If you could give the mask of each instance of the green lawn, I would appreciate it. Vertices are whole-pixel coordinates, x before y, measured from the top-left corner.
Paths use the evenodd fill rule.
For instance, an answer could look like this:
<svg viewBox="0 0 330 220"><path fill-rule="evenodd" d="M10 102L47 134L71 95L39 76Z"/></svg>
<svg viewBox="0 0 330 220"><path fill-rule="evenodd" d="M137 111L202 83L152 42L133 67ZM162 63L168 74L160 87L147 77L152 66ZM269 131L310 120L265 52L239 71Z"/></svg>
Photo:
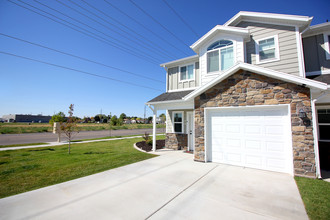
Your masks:
<svg viewBox="0 0 330 220"><path fill-rule="evenodd" d="M21 144L7 145L0 145L0 148L15 147L27 146L38 145L43 145L48 143L31 143L29 144Z"/></svg>
<svg viewBox="0 0 330 220"><path fill-rule="evenodd" d="M67 145L53 147L26 149L7 151L0 151L0 198L32 190L59 183L96 173L118 167L155 157L155 155L144 153L134 149L133 144L143 139L141 138L107 141L88 143L75 144L71 146L71 153L69 156ZM164 136L158 136L157 139L164 139Z"/></svg>
<svg viewBox="0 0 330 220"><path fill-rule="evenodd" d="M306 209L308 215L311 220L326 220L330 219L330 183L322 180L305 178L301 177L295 177L296 182L297 184Z"/></svg>

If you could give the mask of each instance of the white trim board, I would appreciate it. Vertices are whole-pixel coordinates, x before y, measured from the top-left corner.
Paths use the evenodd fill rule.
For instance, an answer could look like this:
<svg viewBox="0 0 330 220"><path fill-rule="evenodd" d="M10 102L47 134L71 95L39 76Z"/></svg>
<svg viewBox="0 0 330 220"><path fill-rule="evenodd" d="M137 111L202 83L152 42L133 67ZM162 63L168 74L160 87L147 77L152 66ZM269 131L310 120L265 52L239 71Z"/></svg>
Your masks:
<svg viewBox="0 0 330 220"><path fill-rule="evenodd" d="M283 14L267 13L253 12L245 11L241 11L227 21L224 25L225 26L235 25L244 20L245 22L246 20L253 21L262 21L266 19L272 20L274 22L272 23L277 23L283 25L300 26L309 25L313 17ZM268 24L271 21L267 21Z"/></svg>
<svg viewBox="0 0 330 220"><path fill-rule="evenodd" d="M317 75L330 74L330 69L326 69L328 70L323 70L310 72L306 72L306 76L312 76Z"/></svg>

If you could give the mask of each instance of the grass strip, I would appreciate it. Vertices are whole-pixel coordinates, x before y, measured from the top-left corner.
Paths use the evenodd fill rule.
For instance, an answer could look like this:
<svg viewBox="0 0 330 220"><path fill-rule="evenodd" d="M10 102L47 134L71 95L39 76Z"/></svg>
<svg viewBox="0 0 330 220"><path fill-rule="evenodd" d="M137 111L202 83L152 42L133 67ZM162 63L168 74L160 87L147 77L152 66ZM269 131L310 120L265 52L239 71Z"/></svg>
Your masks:
<svg viewBox="0 0 330 220"><path fill-rule="evenodd" d="M322 219L326 220L330 219L330 183L322 180L314 179L299 177L295 177L296 182L298 187L308 215L311 220Z"/></svg>
<svg viewBox="0 0 330 220"><path fill-rule="evenodd" d="M27 146L42 145L49 144L47 143L32 143L28 144L20 144L6 145L0 145L0 148L15 147Z"/></svg>
<svg viewBox="0 0 330 220"><path fill-rule="evenodd" d="M155 157L155 155L144 153L137 150L133 147L133 143L144 140L140 138L127 139L95 142L91 143L78 143L71 146L71 154L68 154L68 145L14 150L16 151L0 151L0 198L2 198L47 186L71 180L122 166ZM158 136L157 139L163 139L165 136Z"/></svg>

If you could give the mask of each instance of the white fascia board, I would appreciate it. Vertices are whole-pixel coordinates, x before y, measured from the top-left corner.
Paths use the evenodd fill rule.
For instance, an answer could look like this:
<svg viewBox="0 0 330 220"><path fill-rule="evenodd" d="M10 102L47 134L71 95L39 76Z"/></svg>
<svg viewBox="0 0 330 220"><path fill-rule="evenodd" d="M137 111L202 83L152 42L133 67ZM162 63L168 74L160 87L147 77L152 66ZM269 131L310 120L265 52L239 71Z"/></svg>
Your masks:
<svg viewBox="0 0 330 220"><path fill-rule="evenodd" d="M326 23L322 23L317 25L310 26L303 34L302 32L302 36L303 38L315 35L324 33L325 32L330 31L330 22L324 22Z"/></svg>
<svg viewBox="0 0 330 220"><path fill-rule="evenodd" d="M289 82L296 84L300 84L310 88L322 90L326 90L327 88L327 84L320 82L297 76L285 73L280 72L254 65L240 62L235 65L210 82L204 85L203 86L184 97L183 100L189 100L199 95L222 81L239 70L243 70L262 75L281 80Z"/></svg>
<svg viewBox="0 0 330 220"><path fill-rule="evenodd" d="M171 66L182 63L192 62L194 60L198 61L199 56L198 55L195 55L187 57L180 59L176 60L161 64L160 65L160 66L165 68L166 67Z"/></svg>
<svg viewBox="0 0 330 220"><path fill-rule="evenodd" d="M192 100L185 101L181 100L177 100L173 101L165 101L161 102L145 103L148 105L153 105L155 110L177 110L190 109L194 109L194 101Z"/></svg>
<svg viewBox="0 0 330 220"><path fill-rule="evenodd" d="M236 25L237 24L245 18L260 20L261 19L270 19L276 21L284 21L291 22L295 25L301 24L299 25L303 26L307 24L307 23L311 21L311 17L307 16L290 15L286 14L263 13L258 12L239 11L241 12L238 13L224 24L224 26Z"/></svg>
<svg viewBox="0 0 330 220"><path fill-rule="evenodd" d="M236 35L243 36L244 39L248 39L249 37L249 31L247 28L233 27L228 27L220 25L217 25L202 37L198 40L192 45L189 47L193 50L197 53L198 53L198 50L201 44L206 41L213 36L218 33L224 33Z"/></svg>

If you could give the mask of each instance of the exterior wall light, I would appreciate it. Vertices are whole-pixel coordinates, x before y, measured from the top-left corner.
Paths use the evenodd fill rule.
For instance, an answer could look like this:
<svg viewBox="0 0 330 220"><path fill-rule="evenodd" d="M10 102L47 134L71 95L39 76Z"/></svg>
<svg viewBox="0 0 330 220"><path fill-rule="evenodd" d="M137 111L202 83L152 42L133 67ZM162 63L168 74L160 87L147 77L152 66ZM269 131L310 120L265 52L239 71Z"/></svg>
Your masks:
<svg viewBox="0 0 330 220"><path fill-rule="evenodd" d="M300 109L299 112L299 117L302 118L302 119L307 117L307 116L306 112L302 109Z"/></svg>

